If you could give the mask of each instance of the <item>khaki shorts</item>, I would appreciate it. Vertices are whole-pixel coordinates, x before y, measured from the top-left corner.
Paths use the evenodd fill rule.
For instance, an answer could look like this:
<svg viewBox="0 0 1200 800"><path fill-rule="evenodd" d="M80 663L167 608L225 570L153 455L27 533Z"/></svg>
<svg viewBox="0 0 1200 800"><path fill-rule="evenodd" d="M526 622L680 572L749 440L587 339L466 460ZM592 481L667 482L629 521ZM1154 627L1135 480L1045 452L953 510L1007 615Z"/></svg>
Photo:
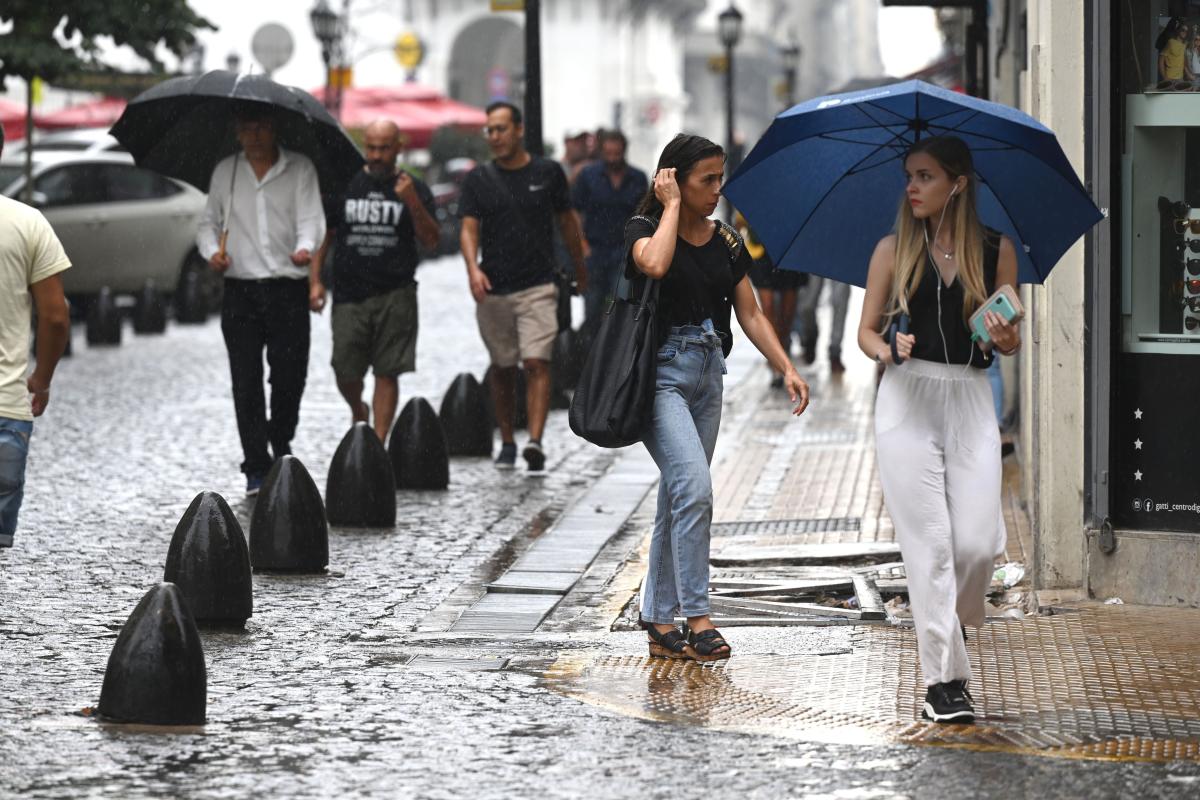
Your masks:
<svg viewBox="0 0 1200 800"><path fill-rule="evenodd" d="M334 303L332 313L333 349L331 363L337 379L350 381L361 380L370 365L376 375L391 377L415 371L418 324L417 287L415 283L356 303Z"/></svg>
<svg viewBox="0 0 1200 800"><path fill-rule="evenodd" d="M505 295L488 295L476 307L479 330L493 364L499 367L512 367L525 360L534 359L547 361L551 359L554 340L558 332L557 311L557 287L552 282Z"/></svg>

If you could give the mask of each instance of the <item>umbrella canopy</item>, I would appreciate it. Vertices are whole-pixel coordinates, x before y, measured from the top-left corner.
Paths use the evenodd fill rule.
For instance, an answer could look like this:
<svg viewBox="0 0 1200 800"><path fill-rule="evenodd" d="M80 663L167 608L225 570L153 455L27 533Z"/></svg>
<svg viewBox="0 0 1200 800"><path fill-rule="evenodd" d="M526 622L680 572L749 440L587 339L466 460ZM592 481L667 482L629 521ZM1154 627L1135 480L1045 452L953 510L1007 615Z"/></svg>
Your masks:
<svg viewBox="0 0 1200 800"><path fill-rule="evenodd" d="M187 182L206 192L214 167L221 160L239 149L233 131L234 112L244 103L256 103L274 108L278 145L307 155L316 166L323 197L327 200L344 189L346 182L366 163L351 139L316 99L302 90L276 83L261 75L246 75L221 70L165 81L134 98L110 131L131 153L138 165Z"/></svg>
<svg viewBox="0 0 1200 800"><path fill-rule="evenodd" d="M970 146L976 172L978 212L983 223L1009 236L1017 249L1020 282L1042 283L1066 250L1103 217L1081 184L1052 131L1019 110L955 93L920 81L907 82L810 100L780 114L726 185L724 193L744 215L778 266L821 275L861 286L865 285L869 260L877 241L890 231L905 190L903 156L916 139L939 135L956 135Z"/></svg>
<svg viewBox="0 0 1200 800"><path fill-rule="evenodd" d="M435 89L417 84L407 83L386 87L355 87L342 90L340 120L347 129L359 129L380 118L391 120L400 128L406 146L410 148L427 148L436 129L447 125L476 129L486 124L486 114L483 110L443 96ZM322 90L316 90L312 93L319 97Z"/></svg>
<svg viewBox="0 0 1200 800"><path fill-rule="evenodd" d="M35 126L42 129L68 129L84 127L109 127L119 119L127 105L127 101L120 98L105 97L97 100L65 107L54 112L35 115Z"/></svg>

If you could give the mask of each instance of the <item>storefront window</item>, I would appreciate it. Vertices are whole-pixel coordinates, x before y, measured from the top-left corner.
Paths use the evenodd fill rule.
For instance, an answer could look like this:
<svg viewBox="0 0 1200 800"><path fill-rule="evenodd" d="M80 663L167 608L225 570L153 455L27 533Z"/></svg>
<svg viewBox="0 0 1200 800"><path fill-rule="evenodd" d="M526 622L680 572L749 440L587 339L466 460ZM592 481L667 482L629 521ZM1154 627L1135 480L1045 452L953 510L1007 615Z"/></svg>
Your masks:
<svg viewBox="0 0 1200 800"><path fill-rule="evenodd" d="M1134 19L1133 33L1145 44L1129 54L1124 72L1124 150L1122 164L1123 203L1122 302L1122 342L1125 352L1192 354L1200 356L1200 178L1194 166L1200 155L1200 6L1200 2L1187 2L1131 4L1125 14L1143 12L1142 19Z"/></svg>
<svg viewBox="0 0 1200 800"><path fill-rule="evenodd" d="M1112 369L1110 507L1114 522L1123 528L1200 532L1200 475L1195 456L1200 449L1200 433L1190 425L1200 393L1200 0L1150 0L1136 3L1112 2L1119 95L1114 100L1113 136L1119 197L1114 217L1120 305L1119 351Z"/></svg>

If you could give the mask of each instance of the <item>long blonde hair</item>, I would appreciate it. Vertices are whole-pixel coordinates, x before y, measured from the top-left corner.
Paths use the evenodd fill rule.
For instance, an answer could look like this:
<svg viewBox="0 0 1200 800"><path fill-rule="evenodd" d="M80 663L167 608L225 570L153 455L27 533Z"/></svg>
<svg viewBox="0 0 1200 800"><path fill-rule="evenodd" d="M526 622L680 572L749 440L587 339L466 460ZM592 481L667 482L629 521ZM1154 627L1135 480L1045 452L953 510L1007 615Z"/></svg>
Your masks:
<svg viewBox="0 0 1200 800"><path fill-rule="evenodd" d="M924 152L933 157L953 181L963 176L967 177L966 187L948 199L950 207L943 212L947 214L953 230L953 252L959 254L958 277L965 289L962 313L965 323L987 298L984 270L984 231L976 211L976 186L970 149L961 139L951 136L938 136L920 140L912 146L905 157ZM896 247L892 285L885 313L885 328L898 314L909 314L908 302L922 279L930 258L927 254L925 223L914 216L907 196L902 196L895 223Z"/></svg>

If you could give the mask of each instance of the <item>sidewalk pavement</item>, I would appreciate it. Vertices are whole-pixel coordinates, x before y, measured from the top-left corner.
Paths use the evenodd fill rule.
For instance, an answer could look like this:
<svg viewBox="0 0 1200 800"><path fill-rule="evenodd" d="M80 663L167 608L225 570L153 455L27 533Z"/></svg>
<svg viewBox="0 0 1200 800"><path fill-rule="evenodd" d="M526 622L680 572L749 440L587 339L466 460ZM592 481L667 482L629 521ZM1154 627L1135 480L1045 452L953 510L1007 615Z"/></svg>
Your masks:
<svg viewBox="0 0 1200 800"><path fill-rule="evenodd" d="M887 619L872 623L832 619L836 627L725 624L735 656L711 666L646 658L642 633L620 633L620 645L604 653L564 653L546 675L547 684L565 694L632 716L742 732L764 732L813 741L918 744L1082 758L1200 762L1200 621L1200 610L1121 606L1083 601L1036 611L1028 579L1009 590L1007 617L999 610L968 640L978 720L975 726L935 725L920 720L922 687L912 623L890 606ZM807 371L814 396L810 410L798 420L791 417L783 392L769 389L766 367L736 353L726 393L725 415L713 468L715 499L713 554L736 541L738 551L832 543L892 543L895 536L876 477L872 424L875 366L851 353L846 374L831 378L823 361ZM630 521L638 533L634 551L606 585L609 602L598 604L598 614L625 614L612 629L627 630L645 564L655 497L651 491ZM1004 510L1009 539L1003 559L1030 566L1033 552L1030 524L1019 502L1020 463L1012 456L1004 464ZM714 566L713 579L746 578L752 570ZM541 630L552 630L562 620L552 616ZM561 608L583 607L568 597Z"/></svg>

